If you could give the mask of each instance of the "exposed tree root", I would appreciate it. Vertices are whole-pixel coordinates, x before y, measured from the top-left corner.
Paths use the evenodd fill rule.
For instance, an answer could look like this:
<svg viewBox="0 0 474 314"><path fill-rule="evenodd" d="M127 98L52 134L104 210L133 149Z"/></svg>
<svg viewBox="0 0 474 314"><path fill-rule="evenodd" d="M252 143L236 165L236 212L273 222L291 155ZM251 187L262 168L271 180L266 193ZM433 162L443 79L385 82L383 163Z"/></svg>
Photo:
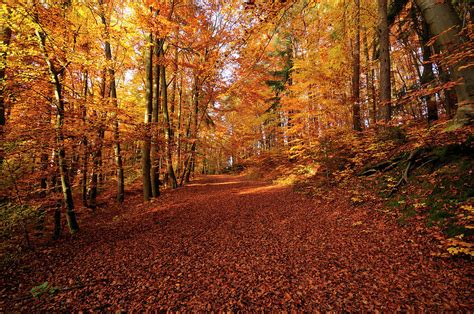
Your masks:
<svg viewBox="0 0 474 314"><path fill-rule="evenodd" d="M431 163L434 167L438 167L444 164L450 160L458 158L462 156L472 156L473 150L471 140L469 140L461 144L453 144L441 147L431 147L429 146L415 149L409 153L403 153L391 159L366 168L358 176L368 176L380 172L386 172L395 168L402 164L406 164L397 183L392 189L389 196L393 195L402 185L406 184L411 173L416 169L422 168Z"/></svg>
<svg viewBox="0 0 474 314"><path fill-rule="evenodd" d="M385 172L390 170L394 168L401 162L402 162L406 154L401 154L392 159L385 161L382 162L370 167L359 174L359 176L367 176L375 173L379 171Z"/></svg>
<svg viewBox="0 0 474 314"><path fill-rule="evenodd" d="M416 150L412 151L407 159L408 163L400 179L396 185L395 185L390 193L390 196L398 190L400 186L401 186L405 183L408 183L408 177L411 169L415 169L414 164L416 160L415 159L419 152L420 152L420 148Z"/></svg>

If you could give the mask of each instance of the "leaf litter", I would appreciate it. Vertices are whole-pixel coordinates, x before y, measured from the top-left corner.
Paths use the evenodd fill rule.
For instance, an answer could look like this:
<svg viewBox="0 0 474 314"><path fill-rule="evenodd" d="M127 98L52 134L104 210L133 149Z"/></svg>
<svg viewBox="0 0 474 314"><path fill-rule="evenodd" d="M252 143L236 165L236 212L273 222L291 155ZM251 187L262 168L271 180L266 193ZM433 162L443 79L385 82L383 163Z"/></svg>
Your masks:
<svg viewBox="0 0 474 314"><path fill-rule="evenodd" d="M472 290L472 265L469 259L440 257L432 253L440 250L435 240L418 227L400 226L393 217L364 206L355 206L346 192L333 190L330 200L311 199L295 192L289 187L275 186L262 182L249 180L242 176L203 176L192 185L165 193L158 199L143 205L140 190L137 186L122 207L109 206L96 213L81 213L82 231L72 238L38 247L2 270L1 311L78 310L104 310L108 311L157 309L168 310L282 310L409 311L470 310L474 308ZM55 286L56 293L33 297L29 290L45 282Z"/></svg>

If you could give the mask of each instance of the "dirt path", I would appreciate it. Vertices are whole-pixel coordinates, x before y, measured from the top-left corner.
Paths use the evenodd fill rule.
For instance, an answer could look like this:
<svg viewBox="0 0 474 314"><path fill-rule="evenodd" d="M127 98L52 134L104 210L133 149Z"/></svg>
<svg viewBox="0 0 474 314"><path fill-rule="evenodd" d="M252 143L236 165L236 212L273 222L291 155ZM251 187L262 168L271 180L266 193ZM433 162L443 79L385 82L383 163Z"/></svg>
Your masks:
<svg viewBox="0 0 474 314"><path fill-rule="evenodd" d="M3 271L4 288L1 293L0 311L42 309L93 309L97 310L170 309L299 309L313 310L346 309L410 310L473 309L472 266L467 260L447 260L431 256L437 245L421 230L402 228L391 218L362 209L352 208L343 195L329 204L308 199L284 187L278 187L233 176L210 176L199 179L187 187L165 193L160 199L148 205L142 204L139 191L130 196L122 209L94 214L79 214L83 228L76 238L37 249L27 257L28 262L14 265ZM45 281L63 289L56 296L38 299L24 298L32 287Z"/></svg>

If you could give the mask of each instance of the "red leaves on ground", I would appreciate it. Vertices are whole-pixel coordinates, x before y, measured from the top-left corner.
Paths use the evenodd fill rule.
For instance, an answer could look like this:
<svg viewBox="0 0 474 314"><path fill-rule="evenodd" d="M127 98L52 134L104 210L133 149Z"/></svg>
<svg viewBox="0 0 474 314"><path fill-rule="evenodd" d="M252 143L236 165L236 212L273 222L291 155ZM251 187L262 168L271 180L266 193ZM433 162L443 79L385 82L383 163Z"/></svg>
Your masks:
<svg viewBox="0 0 474 314"><path fill-rule="evenodd" d="M473 308L471 283L468 278L473 266L466 260L438 258L429 253L437 250L435 241L415 228L401 227L389 217L376 212L351 206L350 196L341 191L333 191L333 202L314 201L292 192L290 188L273 186L233 176L210 176L197 181L187 187L166 193L156 201L144 206L140 203L140 195L130 196L122 209L108 209L101 213L82 216L82 231L74 238L48 247L38 248L16 264L2 271L4 285L1 295L0 310L111 310L167 309L178 310L240 309L371 310L465 310ZM60 289L55 296L44 295L38 299L29 297L30 289L46 281Z"/></svg>

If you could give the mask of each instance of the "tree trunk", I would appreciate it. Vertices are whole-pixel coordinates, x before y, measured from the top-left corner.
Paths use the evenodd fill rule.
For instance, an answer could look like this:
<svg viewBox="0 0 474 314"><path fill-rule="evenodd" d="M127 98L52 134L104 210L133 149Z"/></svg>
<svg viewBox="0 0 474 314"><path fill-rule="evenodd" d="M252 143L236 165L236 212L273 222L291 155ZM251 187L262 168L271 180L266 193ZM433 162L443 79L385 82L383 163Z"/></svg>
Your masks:
<svg viewBox="0 0 474 314"><path fill-rule="evenodd" d="M380 53L380 73L379 77L380 87L380 100L382 104L383 108L383 118L386 123L390 121L392 116L391 99L391 88L390 53L389 30L387 18L387 0L378 0L379 22L379 30Z"/></svg>
<svg viewBox="0 0 474 314"><path fill-rule="evenodd" d="M39 195L40 198L45 198L47 194L47 184L48 176L47 178L48 162L48 155L46 152L42 152L41 155L40 159L41 163L41 168L42 176L40 180L40 187L41 189Z"/></svg>
<svg viewBox="0 0 474 314"><path fill-rule="evenodd" d="M355 17L356 31L354 44L353 65L352 88L352 98L353 104L352 108L353 118L353 129L357 131L362 131L360 109L360 0L355 0L356 8L356 19Z"/></svg>
<svg viewBox="0 0 474 314"><path fill-rule="evenodd" d="M88 161L89 155L89 145L86 131L87 117L87 105L86 100L87 102L88 86L88 73L87 70L84 74L84 81L83 98L84 102L82 108L82 121L84 129L84 135L82 139L83 152L82 165L82 178L81 182L82 198L82 202L84 207L88 207L87 188Z"/></svg>
<svg viewBox="0 0 474 314"><path fill-rule="evenodd" d="M53 226L53 230L52 239L55 240L60 238L61 234L61 213L62 203L58 198L55 202L54 207ZM52 192L55 193L60 193L61 189L58 184L57 180L57 176L55 172L51 178L51 184ZM56 168L58 167L58 163L57 152L53 150L53 152L52 167Z"/></svg>
<svg viewBox="0 0 474 314"><path fill-rule="evenodd" d="M178 177L180 176L181 168L181 133L182 129L181 124L182 117L183 85L183 77L181 74L180 78L180 82L178 94L179 96L178 101L177 122L177 167L176 172Z"/></svg>
<svg viewBox="0 0 474 314"><path fill-rule="evenodd" d="M187 154L186 158L184 162L182 176L181 174L180 186L190 181L190 174L191 174L194 157L196 150L197 135L198 125L199 103L199 92L198 77L196 74L194 78L193 89L191 100L190 109L186 132L187 142L192 142L190 149L188 150L189 144L186 144L186 150Z"/></svg>
<svg viewBox="0 0 474 314"><path fill-rule="evenodd" d="M62 93L62 84L60 80L59 74L48 55L45 45L46 35L40 31L36 29L36 35L46 63L49 71L51 81L54 87L54 93L57 111L56 114L56 140L59 170L64 201L66 205L66 216L69 228L71 233L76 233L79 229L74 210L74 205L70 183L67 169L65 148L64 145L64 135L63 131L64 123L64 110L65 110L63 94Z"/></svg>
<svg viewBox="0 0 474 314"><path fill-rule="evenodd" d="M161 87L162 101L162 105L164 124L166 147L166 157L168 177L169 180L173 189L177 187L177 182L174 171L173 167L172 158L172 149L173 144L172 133L169 115L168 108L167 86L166 79L166 69L165 65L161 65ZM164 58L164 52L165 51L161 50L161 57Z"/></svg>
<svg viewBox="0 0 474 314"><path fill-rule="evenodd" d="M414 0L421 11L425 21L428 25L432 36L437 36L437 42L448 56L459 51L460 46L462 45L464 40L459 33L461 29L461 22L453 7L449 1L429 0ZM472 58L465 58L452 65L450 69L450 77L452 81L462 80L455 88L458 101L458 108L455 115L455 120L462 124L472 123L474 116L474 68L468 65L472 62Z"/></svg>
<svg viewBox="0 0 474 314"><path fill-rule="evenodd" d="M368 30L364 29L364 51L365 55L366 77L366 85L367 101L369 109L370 123L371 126L376 124L376 100L375 89L374 70L370 62L369 48L368 44L367 31Z"/></svg>
<svg viewBox="0 0 474 314"><path fill-rule="evenodd" d="M100 169L101 162L102 156L102 149L104 137L105 136L104 127L102 126L102 122L100 122L99 129L97 133L97 136L92 147L92 158L91 177L89 185L88 197L89 199L89 208L95 209L97 205L96 199L98 194L98 189ZM96 116L99 120L100 118L96 112Z"/></svg>
<svg viewBox="0 0 474 314"><path fill-rule="evenodd" d="M423 21L421 27L421 32L420 36L423 59L423 72L420 79L420 83L423 85L427 85L434 80L434 76L432 64L430 60L431 56L431 48L428 44L430 38L428 25ZM427 119L429 123L433 121L438 120L438 110L436 101L434 95L431 94L424 97L427 107Z"/></svg>
<svg viewBox="0 0 474 314"><path fill-rule="evenodd" d="M177 81L178 79L178 65L179 57L178 50L177 46L174 50L173 72L173 79L171 91L170 104L170 110L171 114L169 118L170 118L170 122L171 130L174 131L173 118L174 112L175 114L176 100Z"/></svg>
<svg viewBox="0 0 474 314"><path fill-rule="evenodd" d="M6 123L5 108L5 99L6 79L5 81L6 73L6 68L8 48L11 38L11 30L6 21L7 21L8 17L4 18L2 15L4 21L0 28L0 41L2 44L0 48L0 111L0 142L2 142L0 145L0 166L2 165L4 158L3 143L4 132L4 128Z"/></svg>
<svg viewBox="0 0 474 314"><path fill-rule="evenodd" d="M151 33L149 36L149 41L150 45L147 49L146 54L146 80L145 84L146 92L146 99L145 124L145 138L143 143L142 152L142 165L143 187L143 195L145 201L149 201L152 196L151 181L151 162L150 158L151 140L150 128L152 120L153 104L153 57L153 37Z"/></svg>
<svg viewBox="0 0 474 314"><path fill-rule="evenodd" d="M155 127L152 135L151 152L151 171L150 175L152 195L153 197L157 197L160 195L159 166L159 121L160 99L160 65L158 64L160 52L162 48L162 42L155 36L154 42L153 53L155 57L155 62L153 65L153 93L152 118L152 122Z"/></svg>
<svg viewBox="0 0 474 314"><path fill-rule="evenodd" d="M115 166L116 170L117 188L117 194L116 198L119 203L122 203L124 200L124 177L123 162L121 152L120 138L119 127L119 123L116 110L113 114L113 146ZM115 108L118 108L117 100L116 87L113 70L108 70L111 78L110 82L111 86L110 90L111 92L110 96Z"/></svg>
<svg viewBox="0 0 474 314"><path fill-rule="evenodd" d="M186 138L186 142L185 140L184 145L183 151L186 155L183 161L181 177L179 185L182 186L185 180L185 176L188 168L188 164L190 159L191 154L191 150L188 151L190 140L191 142L191 126L193 118L193 113L192 106L194 102L194 93L192 93L190 99L188 109L189 107L188 117L187 117L185 134Z"/></svg>
<svg viewBox="0 0 474 314"><path fill-rule="evenodd" d="M456 101L457 103L457 99L455 91L451 89L445 89L443 90L444 94L444 106L446 113L449 118L454 118L456 112L457 106ZM438 68L439 78L442 83L446 83L449 82L449 76L445 69L444 70L443 66L438 66ZM439 53L436 50L436 46L435 49L435 53Z"/></svg>
<svg viewBox="0 0 474 314"><path fill-rule="evenodd" d="M193 122L192 133L193 141L190 152L190 156L187 165L187 169L185 173L185 183L190 182L190 178L195 166L197 142L198 136L198 126L199 104L199 78L196 74L195 78L193 94Z"/></svg>
<svg viewBox="0 0 474 314"><path fill-rule="evenodd" d="M117 115L117 112L113 112L113 125L114 147L114 155L116 171L117 185L117 195L116 199L121 204L124 200L125 195L124 188L124 174L122 157L121 152L120 138L119 127L119 123ZM116 88L115 77L115 73L113 69L109 69L110 80L111 88L110 87L111 97L112 101L115 108L118 108Z"/></svg>
<svg viewBox="0 0 474 314"><path fill-rule="evenodd" d="M108 95L112 102L114 108L113 117L114 161L115 161L117 184L117 195L116 199L121 204L124 200L124 174L122 157L121 152L120 138L119 123L117 115L117 111L118 107L116 86L115 75L115 71L112 65L112 54L110 40L109 29L105 15L105 11L102 11L101 18L102 22L104 26L105 38L105 57L109 64L108 72L110 88L109 89L109 95ZM103 0L101 0L100 3L101 5Z"/></svg>
<svg viewBox="0 0 474 314"><path fill-rule="evenodd" d="M102 161L102 152L103 142L105 135L104 123L103 116L95 110L93 114L93 117L98 120L98 128L97 135L91 147L92 153L92 158L91 177L89 185L89 190L88 194L89 198L89 208L95 209L97 205L96 199L98 194L98 186L100 177L100 173ZM101 81L99 86L101 99L103 102L105 99L107 82L106 84L107 74L105 70L102 70L102 76Z"/></svg>

